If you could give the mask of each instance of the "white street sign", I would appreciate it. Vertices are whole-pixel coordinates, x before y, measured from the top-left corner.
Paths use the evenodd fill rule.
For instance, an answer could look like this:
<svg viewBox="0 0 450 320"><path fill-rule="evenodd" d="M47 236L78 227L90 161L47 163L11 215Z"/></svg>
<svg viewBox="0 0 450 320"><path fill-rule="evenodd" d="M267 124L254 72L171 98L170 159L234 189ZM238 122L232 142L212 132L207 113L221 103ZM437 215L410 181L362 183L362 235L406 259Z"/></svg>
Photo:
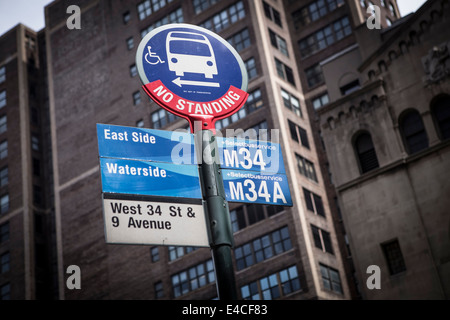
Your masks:
<svg viewBox="0 0 450 320"><path fill-rule="evenodd" d="M154 201L147 201L108 199L103 198L103 205L106 242L113 244L165 245L172 246L190 246L209 247L209 242L207 232L204 209L202 204L192 204Z"/></svg>

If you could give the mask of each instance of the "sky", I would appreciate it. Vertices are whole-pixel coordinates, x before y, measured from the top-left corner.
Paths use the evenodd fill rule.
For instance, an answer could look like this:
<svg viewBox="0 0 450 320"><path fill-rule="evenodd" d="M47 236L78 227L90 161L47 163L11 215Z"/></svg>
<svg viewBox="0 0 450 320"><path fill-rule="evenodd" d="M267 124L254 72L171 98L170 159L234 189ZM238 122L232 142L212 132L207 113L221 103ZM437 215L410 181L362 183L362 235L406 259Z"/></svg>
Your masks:
<svg viewBox="0 0 450 320"><path fill-rule="evenodd" d="M44 8L47 4L53 2L50 0L0 0L0 35L1 35L19 23L22 23L36 31L41 30L44 26ZM399 6L400 12L402 16L406 15L417 10L426 0L397 0Z"/></svg>

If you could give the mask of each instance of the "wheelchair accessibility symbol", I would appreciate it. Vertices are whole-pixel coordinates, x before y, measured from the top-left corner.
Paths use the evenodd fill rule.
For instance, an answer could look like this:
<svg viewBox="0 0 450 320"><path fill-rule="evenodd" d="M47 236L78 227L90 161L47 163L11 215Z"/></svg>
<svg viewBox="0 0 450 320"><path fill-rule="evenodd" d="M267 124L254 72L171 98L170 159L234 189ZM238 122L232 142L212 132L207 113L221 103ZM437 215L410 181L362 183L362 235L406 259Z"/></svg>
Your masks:
<svg viewBox="0 0 450 320"><path fill-rule="evenodd" d="M148 52L145 56L145 60L148 61L146 62L152 65L156 65L159 63L164 63L166 62L161 60L161 59L156 53L152 52L151 51L151 46L147 46Z"/></svg>

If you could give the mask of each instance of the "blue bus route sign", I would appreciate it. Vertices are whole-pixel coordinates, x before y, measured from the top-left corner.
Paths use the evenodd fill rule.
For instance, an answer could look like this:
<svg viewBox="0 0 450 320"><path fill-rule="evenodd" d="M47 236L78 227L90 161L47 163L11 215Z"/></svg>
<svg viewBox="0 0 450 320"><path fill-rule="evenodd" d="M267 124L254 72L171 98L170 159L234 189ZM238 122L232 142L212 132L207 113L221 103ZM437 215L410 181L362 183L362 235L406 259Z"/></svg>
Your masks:
<svg viewBox="0 0 450 320"><path fill-rule="evenodd" d="M197 164L196 157L194 150L194 138L192 134L184 132L168 131L103 124L97 124L97 131L99 154L100 157L105 157L131 159L164 162L178 164Z"/></svg>
<svg viewBox="0 0 450 320"><path fill-rule="evenodd" d="M102 189L104 193L132 194L137 195L176 197L194 199L202 199L198 168L198 165L178 165L170 163L165 163L100 157L100 165L102 181Z"/></svg>
<svg viewBox="0 0 450 320"><path fill-rule="evenodd" d="M261 174L258 172L239 170L222 169L222 174L224 182L224 187L227 201L231 202L246 203L269 204L276 205L289 206L293 205L287 178L286 174Z"/></svg>

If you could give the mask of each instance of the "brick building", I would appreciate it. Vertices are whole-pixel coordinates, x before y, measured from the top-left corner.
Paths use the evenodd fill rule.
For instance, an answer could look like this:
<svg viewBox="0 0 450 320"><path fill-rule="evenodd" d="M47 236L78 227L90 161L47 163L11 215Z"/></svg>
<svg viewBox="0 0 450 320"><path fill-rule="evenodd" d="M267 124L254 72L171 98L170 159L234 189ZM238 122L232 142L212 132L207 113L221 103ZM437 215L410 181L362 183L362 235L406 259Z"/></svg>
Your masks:
<svg viewBox="0 0 450 320"><path fill-rule="evenodd" d="M53 192L51 166L50 128L48 110L48 97L46 85L46 74L45 35L43 31L37 33L21 24L4 34L0 39L0 201L0 259L1 263L0 282L0 299L16 298L25 299L41 298L45 299L57 297L55 291L57 286L54 277L56 270L54 228L54 216L52 196Z"/></svg>

